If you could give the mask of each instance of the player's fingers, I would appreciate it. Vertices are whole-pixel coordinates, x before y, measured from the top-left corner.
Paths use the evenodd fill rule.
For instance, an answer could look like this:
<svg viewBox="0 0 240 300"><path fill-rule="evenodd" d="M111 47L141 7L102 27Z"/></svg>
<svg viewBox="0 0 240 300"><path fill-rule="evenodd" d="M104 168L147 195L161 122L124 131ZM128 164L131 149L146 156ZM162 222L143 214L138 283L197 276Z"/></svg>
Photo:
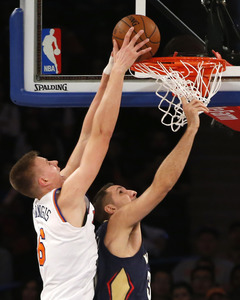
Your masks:
<svg viewBox="0 0 240 300"><path fill-rule="evenodd" d="M147 48L142 50L141 49L138 53L137 51L138 57L145 54L145 53L150 52L152 48L150 47Z"/></svg>
<svg viewBox="0 0 240 300"><path fill-rule="evenodd" d="M200 105L196 107L198 111L202 111L208 113L209 111L209 109L204 105Z"/></svg>
<svg viewBox="0 0 240 300"><path fill-rule="evenodd" d="M205 106L202 110L203 112L208 113L209 113L209 109Z"/></svg>
<svg viewBox="0 0 240 300"><path fill-rule="evenodd" d="M206 107L204 108L200 108L195 110L198 112L198 114L203 113L209 113L209 111Z"/></svg>
<svg viewBox="0 0 240 300"><path fill-rule="evenodd" d="M131 44L134 45L135 45L137 41L144 32L144 30L140 30L137 34L135 34L133 38L131 40Z"/></svg>
<svg viewBox="0 0 240 300"><path fill-rule="evenodd" d="M113 39L113 49L111 54L114 58L116 55L116 54L118 51L119 50L118 45L115 39Z"/></svg>
<svg viewBox="0 0 240 300"><path fill-rule="evenodd" d="M205 105L202 101L195 99L194 99L190 102L191 106L205 106Z"/></svg>
<svg viewBox="0 0 240 300"><path fill-rule="evenodd" d="M200 113L200 111L208 113L206 112L209 112L209 110L205 105L204 103L199 100L194 99L194 101L193 99L190 103L190 107L191 106L195 109L197 109Z"/></svg>
<svg viewBox="0 0 240 300"><path fill-rule="evenodd" d="M205 106L205 104L200 100L198 99L194 99L189 102L190 106L202 105ZM183 99L183 101L186 100L184 101L188 101L185 99L187 98Z"/></svg>
<svg viewBox="0 0 240 300"><path fill-rule="evenodd" d="M181 99L182 105L183 105L187 104L187 100L186 97L182 96L184 97L181 97Z"/></svg>
<svg viewBox="0 0 240 300"><path fill-rule="evenodd" d="M197 110L199 112L203 112L208 113L209 111L209 110L202 101L198 100L199 99L194 99L188 103L186 97L182 96L184 97L181 97L182 104L184 109L190 110L193 109Z"/></svg>
<svg viewBox="0 0 240 300"><path fill-rule="evenodd" d="M208 108L203 104L194 104L196 105L192 105L192 107L198 110L205 109L203 110L208 110Z"/></svg>
<svg viewBox="0 0 240 300"><path fill-rule="evenodd" d="M122 46L123 47L127 45L128 44L129 44L131 37L133 30L134 32L134 27L131 27L126 34L124 38L124 40Z"/></svg>
<svg viewBox="0 0 240 300"><path fill-rule="evenodd" d="M135 45L135 50L137 51L141 48L150 41L149 40L148 38L143 41Z"/></svg>

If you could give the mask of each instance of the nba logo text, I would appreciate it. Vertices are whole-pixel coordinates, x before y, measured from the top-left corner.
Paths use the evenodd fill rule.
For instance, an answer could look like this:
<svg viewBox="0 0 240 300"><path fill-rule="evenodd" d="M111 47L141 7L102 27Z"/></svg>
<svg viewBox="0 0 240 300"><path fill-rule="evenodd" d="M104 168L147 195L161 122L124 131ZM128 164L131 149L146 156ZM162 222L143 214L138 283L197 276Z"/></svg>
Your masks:
<svg viewBox="0 0 240 300"><path fill-rule="evenodd" d="M61 30L58 28L48 28L46 29L42 29L42 74L60 74L61 72Z"/></svg>

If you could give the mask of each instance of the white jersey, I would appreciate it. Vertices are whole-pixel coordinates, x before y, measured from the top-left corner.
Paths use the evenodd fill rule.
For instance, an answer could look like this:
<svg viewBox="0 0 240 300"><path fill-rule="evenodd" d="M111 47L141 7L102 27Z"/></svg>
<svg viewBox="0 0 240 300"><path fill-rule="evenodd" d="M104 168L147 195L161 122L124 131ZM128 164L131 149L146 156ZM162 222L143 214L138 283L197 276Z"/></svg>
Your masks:
<svg viewBox="0 0 240 300"><path fill-rule="evenodd" d="M56 189L43 196L40 200L35 199L33 205L33 216L34 226L37 233L37 249L40 272L43 282L43 289L41 296L41 300L92 300L94 295L94 278L96 271L97 249L93 223L94 211L92 204L88 200L86 196L85 198L89 207L85 225L80 228L76 227L65 221L57 204L56 197L56 193L60 193L60 189Z"/></svg>

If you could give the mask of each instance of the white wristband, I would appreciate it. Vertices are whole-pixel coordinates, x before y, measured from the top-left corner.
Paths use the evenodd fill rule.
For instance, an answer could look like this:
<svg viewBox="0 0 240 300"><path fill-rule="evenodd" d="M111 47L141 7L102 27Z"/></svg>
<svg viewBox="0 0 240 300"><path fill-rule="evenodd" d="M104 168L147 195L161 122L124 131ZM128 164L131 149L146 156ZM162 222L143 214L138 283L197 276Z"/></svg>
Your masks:
<svg viewBox="0 0 240 300"><path fill-rule="evenodd" d="M103 73L108 74L106 75L110 75L114 62L114 59L112 55L111 55L108 62L107 66L104 68Z"/></svg>

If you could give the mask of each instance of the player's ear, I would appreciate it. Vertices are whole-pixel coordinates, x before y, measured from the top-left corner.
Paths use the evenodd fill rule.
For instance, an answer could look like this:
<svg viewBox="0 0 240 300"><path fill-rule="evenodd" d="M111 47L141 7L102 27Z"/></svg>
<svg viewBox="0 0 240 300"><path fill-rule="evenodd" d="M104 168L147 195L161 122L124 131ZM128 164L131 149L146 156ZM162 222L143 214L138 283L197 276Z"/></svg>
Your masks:
<svg viewBox="0 0 240 300"><path fill-rule="evenodd" d="M116 211L116 207L112 204L107 204L104 208L105 212L106 212L110 215L111 215Z"/></svg>
<svg viewBox="0 0 240 300"><path fill-rule="evenodd" d="M38 178L38 183L40 187L46 187L49 183L47 179L43 177L39 177L41 178Z"/></svg>

